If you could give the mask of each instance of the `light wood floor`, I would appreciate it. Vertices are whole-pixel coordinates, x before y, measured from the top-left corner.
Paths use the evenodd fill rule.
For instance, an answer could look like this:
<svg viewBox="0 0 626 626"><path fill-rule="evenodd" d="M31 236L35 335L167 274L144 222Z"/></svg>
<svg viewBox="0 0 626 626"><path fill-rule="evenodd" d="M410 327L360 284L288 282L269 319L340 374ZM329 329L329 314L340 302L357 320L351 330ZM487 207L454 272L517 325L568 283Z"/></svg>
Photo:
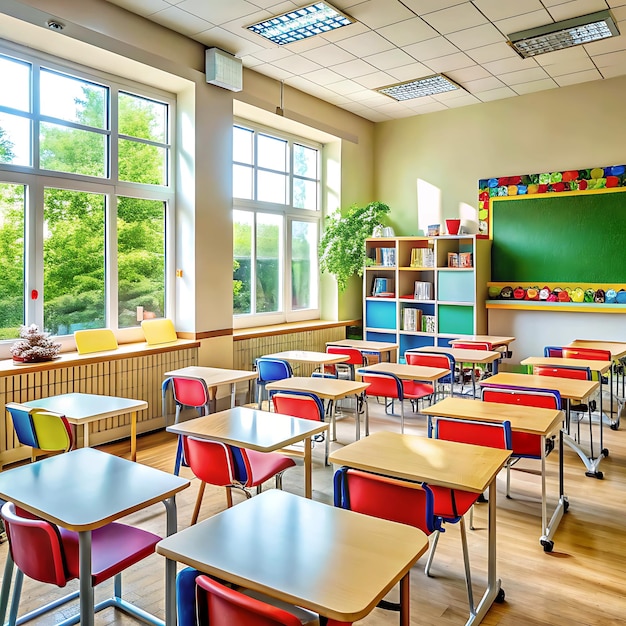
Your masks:
<svg viewBox="0 0 626 626"><path fill-rule="evenodd" d="M565 486L571 505L556 534L554 551L547 555L539 544L540 522L538 464L526 461L526 471L514 471L512 477L513 500L504 498L505 475L498 477L498 573L506 594L506 602L494 605L483 622L486 626L577 626L626 624L626 538L624 527L626 500L626 432L604 428L605 444L611 455L601 463L604 480L585 477L583 464L573 450L565 449ZM432 626L462 626L468 618L458 525L451 525L441 537L430 579L423 574L424 557L418 562L411 575L411 623ZM163 617L163 558L154 554L125 575L126 595L141 607ZM476 530L468 532L476 596L482 593L485 584L487 532L486 505L478 505L475 517ZM170 472L173 463L176 441L168 434L161 432L140 437L138 461ZM332 469L323 467L323 445L314 450L314 499L332 504ZM24 586L21 612L59 595L59 589L26 580ZM163 534L165 523L164 507L157 505L132 516L129 521ZM179 525L181 529L188 525L197 491L197 481L193 479L191 487L177 496ZM223 490L208 486L200 519L219 512L226 506ZM371 430L399 429L396 418L386 417L380 407L372 406ZM377 609L359 624L370 626L396 625L398 615ZM298 494L303 493L303 471L300 465L285 473L284 488ZM96 617L96 624L137 624L134 620L108 608ZM347 417L338 424L338 446L353 441L354 419ZM549 494L556 494L557 454L552 454L548 461ZM34 624L54 624L75 611L75 602L62 611L37 620ZM407 432L425 435L425 418L417 416L408 420ZM112 453L128 457L128 445L127 441L102 447ZM4 562L7 546L0 546L0 563ZM110 591L110 585L97 592L97 599ZM182 473L192 478L187 469ZM234 494L235 502L242 497Z"/></svg>

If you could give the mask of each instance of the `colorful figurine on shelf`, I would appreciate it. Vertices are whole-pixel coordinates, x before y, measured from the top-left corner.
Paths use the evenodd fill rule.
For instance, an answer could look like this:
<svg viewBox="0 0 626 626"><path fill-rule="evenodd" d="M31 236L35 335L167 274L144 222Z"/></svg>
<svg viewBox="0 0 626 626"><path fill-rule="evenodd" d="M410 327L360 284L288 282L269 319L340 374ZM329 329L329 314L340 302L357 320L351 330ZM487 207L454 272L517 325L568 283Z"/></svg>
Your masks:
<svg viewBox="0 0 626 626"><path fill-rule="evenodd" d="M535 301L539 300L539 291L537 287L529 287L526 291L525 299L529 300L533 300Z"/></svg>
<svg viewBox="0 0 626 626"><path fill-rule="evenodd" d="M506 286L501 289L500 296L502 299L509 300L513 298L513 288L510 286Z"/></svg>
<svg viewBox="0 0 626 626"><path fill-rule="evenodd" d="M540 289L539 294L539 300L544 301L548 301L551 292L550 291L549 287L545 286L544 288Z"/></svg>
<svg viewBox="0 0 626 626"><path fill-rule="evenodd" d="M594 302L595 294L596 292L592 289L590 288L585 290L584 295L584 302L587 303L592 303Z"/></svg>
<svg viewBox="0 0 626 626"><path fill-rule="evenodd" d="M570 295L572 302L579 303L580 303L584 302L585 296L585 294L582 288L578 287L576 287L571 291L571 295Z"/></svg>
<svg viewBox="0 0 626 626"><path fill-rule="evenodd" d="M621 290L617 292L616 298L616 302L619 304L626 304L626 290L622 289Z"/></svg>
<svg viewBox="0 0 626 626"><path fill-rule="evenodd" d="M608 303L616 303L617 294L615 290L614 289L610 289L606 291L605 296L605 302Z"/></svg>
<svg viewBox="0 0 626 626"><path fill-rule="evenodd" d="M519 286L513 290L513 298L516 300L523 300L525 296L525 291L523 287Z"/></svg>
<svg viewBox="0 0 626 626"><path fill-rule="evenodd" d="M561 290L558 294L558 301L561 302L570 302L571 300L570 295L567 290Z"/></svg>
<svg viewBox="0 0 626 626"><path fill-rule="evenodd" d="M597 303L605 303L605 291L601 289L596 289L594 297L594 301Z"/></svg>
<svg viewBox="0 0 626 626"><path fill-rule="evenodd" d="M488 289L488 296L491 300L499 298L501 294L501 288L497 286L489 286Z"/></svg>

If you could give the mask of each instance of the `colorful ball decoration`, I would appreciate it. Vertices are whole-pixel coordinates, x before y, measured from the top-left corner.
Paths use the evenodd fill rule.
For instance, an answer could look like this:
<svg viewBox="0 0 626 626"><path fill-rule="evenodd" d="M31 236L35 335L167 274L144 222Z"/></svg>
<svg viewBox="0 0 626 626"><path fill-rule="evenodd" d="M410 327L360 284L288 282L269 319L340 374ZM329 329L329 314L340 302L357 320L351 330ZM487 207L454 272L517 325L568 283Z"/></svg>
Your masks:
<svg viewBox="0 0 626 626"><path fill-rule="evenodd" d="M606 291L605 296L605 302L608 303L616 303L617 294L615 290L614 289L610 289Z"/></svg>
<svg viewBox="0 0 626 626"><path fill-rule="evenodd" d="M497 286L489 286L488 289L488 293L489 299L496 299L500 297L501 292L501 288Z"/></svg>
<svg viewBox="0 0 626 626"><path fill-rule="evenodd" d="M616 302L619 304L626 304L626 290L622 289L616 293Z"/></svg>
<svg viewBox="0 0 626 626"><path fill-rule="evenodd" d="M525 297L525 291L523 287L519 286L513 290L513 298L516 300L523 300Z"/></svg>
<svg viewBox="0 0 626 626"><path fill-rule="evenodd" d="M574 288L571 293L571 298L572 302L579 303L580 303L584 302L585 296L584 290L579 287Z"/></svg>

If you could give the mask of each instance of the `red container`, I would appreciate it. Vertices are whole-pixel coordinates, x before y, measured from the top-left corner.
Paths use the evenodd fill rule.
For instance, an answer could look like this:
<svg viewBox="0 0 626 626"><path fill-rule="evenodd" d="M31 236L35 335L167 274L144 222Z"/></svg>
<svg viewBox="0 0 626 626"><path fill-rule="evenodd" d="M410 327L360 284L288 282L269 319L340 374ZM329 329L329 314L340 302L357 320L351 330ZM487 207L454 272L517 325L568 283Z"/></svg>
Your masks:
<svg viewBox="0 0 626 626"><path fill-rule="evenodd" d="M447 232L450 235L457 235L459 231L461 220L459 219L447 219L445 220Z"/></svg>

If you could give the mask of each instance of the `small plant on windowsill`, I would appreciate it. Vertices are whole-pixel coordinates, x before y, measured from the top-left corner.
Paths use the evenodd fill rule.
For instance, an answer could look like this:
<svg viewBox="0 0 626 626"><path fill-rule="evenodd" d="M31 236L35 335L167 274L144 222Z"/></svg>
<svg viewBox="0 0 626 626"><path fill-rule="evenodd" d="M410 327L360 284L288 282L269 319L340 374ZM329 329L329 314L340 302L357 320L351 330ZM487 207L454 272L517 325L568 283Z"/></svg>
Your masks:
<svg viewBox="0 0 626 626"><path fill-rule="evenodd" d="M319 248L320 264L321 271L333 274L336 278L339 290L344 292L350 277L356 274L362 276L364 267L367 261L365 246L365 240L373 235L375 227L380 226L383 218L390 210L389 206L381 202L374 201L363 207L353 205L343 216L338 212L326 218L324 234L321 239Z"/></svg>
<svg viewBox="0 0 626 626"><path fill-rule="evenodd" d="M49 333L40 331L37 325L33 324L29 326L21 326L20 331L20 338L10 349L14 361L25 363L42 362L52 360L58 355L61 347L61 343L56 343L49 337Z"/></svg>

